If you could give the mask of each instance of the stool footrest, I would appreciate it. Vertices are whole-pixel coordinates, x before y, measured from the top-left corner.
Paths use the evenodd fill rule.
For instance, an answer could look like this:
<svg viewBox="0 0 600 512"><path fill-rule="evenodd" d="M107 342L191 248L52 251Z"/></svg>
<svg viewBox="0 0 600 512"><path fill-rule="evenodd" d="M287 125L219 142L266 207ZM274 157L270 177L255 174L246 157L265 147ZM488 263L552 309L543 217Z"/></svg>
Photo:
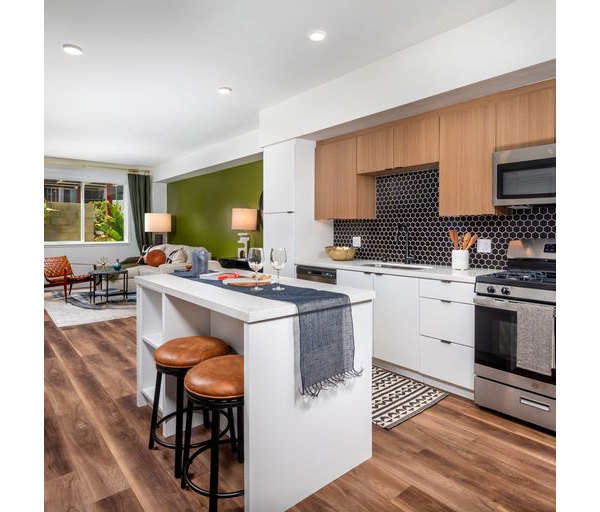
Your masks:
<svg viewBox="0 0 600 512"><path fill-rule="evenodd" d="M202 446L191 455L188 460L184 462L184 466L182 471L186 484L197 493L206 497L210 497L213 496L221 499L237 497L245 495L243 489L235 491L225 492L219 492L213 495L209 491L198 486L189 478L189 468L195 458L203 452L210 448L210 439L206 445ZM230 439L219 439L219 445L229 443Z"/></svg>
<svg viewBox="0 0 600 512"><path fill-rule="evenodd" d="M162 423L176 416L177 410L164 416L156 422L155 428L151 430L152 437L157 444L166 448L172 449L176 449L176 444L166 441L158 436L157 430ZM202 446L206 443L210 443L210 439L190 444L190 448L197 448ZM226 434L229 428L229 423L227 423L226 427L220 432L219 437L221 437ZM205 410L205 408L202 407L198 408L194 408L194 412L200 412ZM224 411L221 413L227 417Z"/></svg>

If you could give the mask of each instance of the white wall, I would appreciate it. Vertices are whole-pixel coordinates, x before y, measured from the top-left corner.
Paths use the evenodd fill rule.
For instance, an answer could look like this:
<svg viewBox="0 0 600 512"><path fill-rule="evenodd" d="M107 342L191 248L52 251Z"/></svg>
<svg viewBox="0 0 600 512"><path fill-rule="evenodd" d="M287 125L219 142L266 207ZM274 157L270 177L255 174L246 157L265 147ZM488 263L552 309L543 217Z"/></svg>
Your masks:
<svg viewBox="0 0 600 512"><path fill-rule="evenodd" d="M264 146L314 133L321 130L482 81L555 59L556 55L555 43L556 35L555 2L551 0L519 0L500 9L335 79L268 108L260 112L260 145Z"/></svg>
<svg viewBox="0 0 600 512"><path fill-rule="evenodd" d="M211 146L200 149L192 153L160 165L154 169L153 176L155 181L165 182L187 178L257 161L262 158L262 150L259 144L259 133L257 129L231 138Z"/></svg>

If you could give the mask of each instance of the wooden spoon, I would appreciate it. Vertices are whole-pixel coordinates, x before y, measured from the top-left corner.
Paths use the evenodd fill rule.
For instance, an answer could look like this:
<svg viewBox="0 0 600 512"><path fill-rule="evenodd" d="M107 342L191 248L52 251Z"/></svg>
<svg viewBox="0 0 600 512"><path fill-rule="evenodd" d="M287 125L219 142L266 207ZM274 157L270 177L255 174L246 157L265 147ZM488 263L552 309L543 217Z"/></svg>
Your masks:
<svg viewBox="0 0 600 512"><path fill-rule="evenodd" d="M464 235L463 239L462 248L464 250L466 250L469 243L470 237L471 239L471 234L468 232L467 231Z"/></svg>
<svg viewBox="0 0 600 512"><path fill-rule="evenodd" d="M468 244L466 248L467 249L469 249L474 245L478 238L478 235L476 234L474 234L470 239Z"/></svg>
<svg viewBox="0 0 600 512"><path fill-rule="evenodd" d="M450 229L448 233L451 241L453 245L454 249L458 249L458 235L455 229Z"/></svg>

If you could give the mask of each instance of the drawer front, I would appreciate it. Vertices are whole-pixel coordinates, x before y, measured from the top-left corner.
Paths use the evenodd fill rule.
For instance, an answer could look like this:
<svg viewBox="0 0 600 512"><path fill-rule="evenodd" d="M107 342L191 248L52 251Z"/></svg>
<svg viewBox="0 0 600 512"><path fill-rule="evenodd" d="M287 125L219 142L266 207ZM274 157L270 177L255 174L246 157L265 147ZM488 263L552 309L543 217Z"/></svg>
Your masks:
<svg viewBox="0 0 600 512"><path fill-rule="evenodd" d="M447 281L427 279L420 279L420 296L424 297L441 299L470 304L473 304L474 287L474 283L467 283Z"/></svg>
<svg viewBox="0 0 600 512"><path fill-rule="evenodd" d="M556 430L556 400L494 382L480 377L475 377L475 403L481 406L489 408L552 430Z"/></svg>
<svg viewBox="0 0 600 512"><path fill-rule="evenodd" d="M443 299L420 298L420 334L430 337L448 341L470 347L474 347L474 306L468 304L453 302L448 302Z"/></svg>
<svg viewBox="0 0 600 512"><path fill-rule="evenodd" d="M474 349L470 347L441 341L436 339L420 336L420 372L425 375L471 390L473 390L474 384Z"/></svg>

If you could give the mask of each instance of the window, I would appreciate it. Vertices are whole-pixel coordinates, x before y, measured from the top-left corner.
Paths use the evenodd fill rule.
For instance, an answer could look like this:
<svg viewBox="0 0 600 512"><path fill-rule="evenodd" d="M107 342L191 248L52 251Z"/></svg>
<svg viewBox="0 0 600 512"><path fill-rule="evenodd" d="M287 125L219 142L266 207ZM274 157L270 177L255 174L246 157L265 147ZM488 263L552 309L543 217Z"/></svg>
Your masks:
<svg viewBox="0 0 600 512"><path fill-rule="evenodd" d="M82 182L63 179L45 179L44 186L44 242L115 242L126 241L126 216L123 185L94 182Z"/></svg>

